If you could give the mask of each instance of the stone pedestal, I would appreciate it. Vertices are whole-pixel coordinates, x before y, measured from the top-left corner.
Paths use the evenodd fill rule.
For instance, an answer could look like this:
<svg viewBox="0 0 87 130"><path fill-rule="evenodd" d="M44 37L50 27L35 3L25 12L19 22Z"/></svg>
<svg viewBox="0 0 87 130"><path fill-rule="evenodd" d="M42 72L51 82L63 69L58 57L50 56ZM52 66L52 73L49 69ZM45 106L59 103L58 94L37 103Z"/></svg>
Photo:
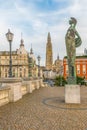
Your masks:
<svg viewBox="0 0 87 130"><path fill-rule="evenodd" d="M72 85L70 84L69 86L69 84L65 86L65 103L80 103L80 86L78 85Z"/></svg>

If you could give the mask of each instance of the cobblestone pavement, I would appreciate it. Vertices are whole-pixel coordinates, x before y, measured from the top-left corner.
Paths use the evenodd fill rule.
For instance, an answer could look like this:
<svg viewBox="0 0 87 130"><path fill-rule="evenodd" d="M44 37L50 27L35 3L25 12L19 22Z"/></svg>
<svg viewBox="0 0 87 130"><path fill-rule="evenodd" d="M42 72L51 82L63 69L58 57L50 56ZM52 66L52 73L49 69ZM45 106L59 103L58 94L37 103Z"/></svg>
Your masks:
<svg viewBox="0 0 87 130"><path fill-rule="evenodd" d="M62 87L51 87L47 88L41 88L38 90L36 90L31 94L24 95L22 99L14 103L10 103L1 107L0 108L0 130L87 130L87 87L81 87L81 93L82 103L79 105L81 106L75 105L73 103L72 108L82 108L80 109L69 109L71 108L70 104L66 106L65 105L64 101L62 100L64 97L64 88ZM57 106L57 107L54 107L44 104L43 100L44 101L46 99L55 99L55 97L58 98ZM64 109L60 108L63 107ZM85 106L85 109L81 109L84 108ZM60 107L58 107L58 106L62 106ZM52 105L52 102L51 103Z"/></svg>

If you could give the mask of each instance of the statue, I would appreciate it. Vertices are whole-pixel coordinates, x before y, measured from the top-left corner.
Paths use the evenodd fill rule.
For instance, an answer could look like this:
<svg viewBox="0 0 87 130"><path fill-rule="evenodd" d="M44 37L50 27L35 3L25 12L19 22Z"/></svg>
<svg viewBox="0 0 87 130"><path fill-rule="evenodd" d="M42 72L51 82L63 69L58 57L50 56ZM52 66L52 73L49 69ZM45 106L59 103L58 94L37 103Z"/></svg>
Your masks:
<svg viewBox="0 0 87 130"><path fill-rule="evenodd" d="M76 69L75 65L76 51L76 47L79 47L80 46L82 42L80 37L78 33L75 28L76 24L77 24L77 20L75 18L71 17L71 19L69 21L70 26L68 30L67 31L65 38L66 46L67 55L68 67L68 77L67 81L68 79L68 84L76 84Z"/></svg>

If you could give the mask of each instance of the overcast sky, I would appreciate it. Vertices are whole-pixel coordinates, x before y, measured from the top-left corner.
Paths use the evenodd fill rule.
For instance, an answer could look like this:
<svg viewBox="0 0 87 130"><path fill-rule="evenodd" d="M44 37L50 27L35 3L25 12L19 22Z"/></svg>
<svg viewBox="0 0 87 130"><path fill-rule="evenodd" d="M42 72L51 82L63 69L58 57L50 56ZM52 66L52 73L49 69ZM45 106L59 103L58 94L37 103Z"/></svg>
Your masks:
<svg viewBox="0 0 87 130"><path fill-rule="evenodd" d="M25 47L27 51L30 51L31 45L32 43L33 50L36 58L39 54L41 57L41 65L43 65L45 64L45 60L46 48L47 38L48 32L50 32L53 49L53 55L54 61L59 53L60 58L62 59L66 54L65 39L65 35L67 30L69 26L68 22L70 17L74 17L76 18L78 22L76 28L80 35L82 40L82 45L77 49L77 53L83 53L85 47L86 49L87 45L87 0L0 0L0 50L9 50L9 45L6 39L5 34L8 30L8 28L10 29L13 34L14 32L14 37L12 46L12 50L17 50L15 49L19 48L21 36L21 32L22 32L24 41Z"/></svg>

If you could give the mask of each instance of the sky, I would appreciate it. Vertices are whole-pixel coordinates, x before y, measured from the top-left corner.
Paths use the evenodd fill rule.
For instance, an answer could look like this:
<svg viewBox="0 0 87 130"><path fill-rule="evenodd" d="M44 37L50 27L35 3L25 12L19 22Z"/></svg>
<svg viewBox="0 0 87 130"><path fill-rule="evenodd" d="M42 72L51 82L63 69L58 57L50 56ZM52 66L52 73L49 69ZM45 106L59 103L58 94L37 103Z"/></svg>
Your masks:
<svg viewBox="0 0 87 130"><path fill-rule="evenodd" d="M45 65L46 53L46 48L47 38L48 32L50 32L52 45L53 49L53 59L54 61L57 57L58 54L61 60L66 55L65 36L66 32L69 27L68 20L69 22L70 17L75 17L77 20L77 24L76 28L82 40L82 45L76 49L77 53L82 53L84 52L84 48L87 48L87 0L5 0L0 0L0 51L4 51L9 50L9 45L6 39L5 35L8 31L9 28L12 33L14 33L14 38L12 44L12 50L15 50L19 48L20 44L21 37L21 33L22 33L22 37L24 41L25 48L29 53L32 44L33 51L37 61L37 56L40 55L41 57L41 65Z"/></svg>

